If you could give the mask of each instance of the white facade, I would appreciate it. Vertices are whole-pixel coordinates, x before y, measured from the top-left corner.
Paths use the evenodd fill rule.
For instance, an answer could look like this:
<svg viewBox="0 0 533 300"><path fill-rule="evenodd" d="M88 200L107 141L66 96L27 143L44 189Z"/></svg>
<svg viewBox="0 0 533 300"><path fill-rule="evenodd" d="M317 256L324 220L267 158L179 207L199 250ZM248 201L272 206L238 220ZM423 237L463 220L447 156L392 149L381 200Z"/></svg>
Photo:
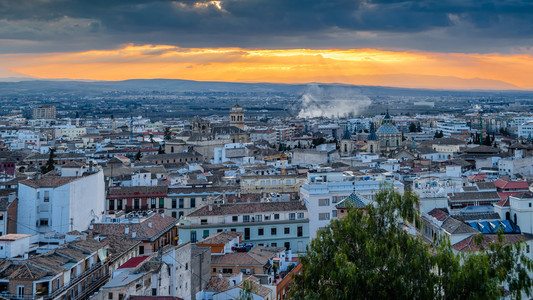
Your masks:
<svg viewBox="0 0 533 300"><path fill-rule="evenodd" d="M72 140L77 138L88 133L85 127L65 126L66 127L56 128L54 132L54 135L56 139L62 138L68 140Z"/></svg>
<svg viewBox="0 0 533 300"><path fill-rule="evenodd" d="M100 170L94 174L73 178L65 184L53 186L38 183L43 182L38 179L19 183L18 194L18 233L31 234L53 231L63 234L73 230L83 231L87 230L92 220L97 218L105 209L105 188L103 171ZM57 180L62 180L66 178L63 177L56 177ZM39 187L35 187L36 182Z"/></svg>
<svg viewBox="0 0 533 300"><path fill-rule="evenodd" d="M519 137L528 138L533 138L533 120L530 120L518 126L518 135Z"/></svg>
<svg viewBox="0 0 533 300"><path fill-rule="evenodd" d="M309 214L309 235L311 239L316 237L317 231L329 225L330 220L337 218L337 211L335 205L355 191L361 194L369 199L373 199L375 193L380 190L381 185L387 182L393 184L395 189L403 194L404 187L401 182L391 179L387 179L383 176L376 178L372 178L369 176L355 176L349 172L318 171L320 172L308 173L308 177L306 181L302 186L300 190L301 197L305 201Z"/></svg>
<svg viewBox="0 0 533 300"><path fill-rule="evenodd" d="M30 244L34 243L38 236L32 236L28 234L23 235L21 234L11 234L0 237L0 258L7 258L22 257L29 252L30 248Z"/></svg>
<svg viewBox="0 0 533 300"><path fill-rule="evenodd" d="M509 206L503 207L499 206L495 206L495 211L499 214L501 219L507 219L512 220L515 224L519 226L522 233L533 233L533 196L524 196L523 198L519 198L514 196L509 196Z"/></svg>
<svg viewBox="0 0 533 300"><path fill-rule="evenodd" d="M498 161L498 170L501 175L509 175L514 177L515 174L519 174L523 176L528 176L533 174L533 157L520 158L512 157L507 158L503 158Z"/></svg>
<svg viewBox="0 0 533 300"><path fill-rule="evenodd" d="M466 122L438 122L437 127L437 131L442 131L444 135L444 136L448 137L452 135L453 134L464 134L469 133L470 129L466 124Z"/></svg>

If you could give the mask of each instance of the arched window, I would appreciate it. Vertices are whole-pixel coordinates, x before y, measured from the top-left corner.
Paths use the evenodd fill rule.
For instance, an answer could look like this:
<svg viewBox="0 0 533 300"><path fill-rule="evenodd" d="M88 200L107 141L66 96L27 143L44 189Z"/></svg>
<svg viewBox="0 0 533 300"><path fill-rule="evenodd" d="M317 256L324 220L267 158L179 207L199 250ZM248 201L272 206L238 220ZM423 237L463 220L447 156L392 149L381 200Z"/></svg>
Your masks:
<svg viewBox="0 0 533 300"><path fill-rule="evenodd" d="M510 221L511 217L510 216L510 212L506 212L505 217L506 215L505 219Z"/></svg>
<svg viewBox="0 0 533 300"><path fill-rule="evenodd" d="M344 144L344 152L348 152L347 145L348 144Z"/></svg>
<svg viewBox="0 0 533 300"><path fill-rule="evenodd" d="M370 145L370 152L373 153L374 153L374 146L372 145Z"/></svg>
<svg viewBox="0 0 533 300"><path fill-rule="evenodd" d="M517 224L517 216L515 212L514 217L514 223Z"/></svg>
<svg viewBox="0 0 533 300"><path fill-rule="evenodd" d="M171 153L174 153L174 146L171 146Z"/></svg>

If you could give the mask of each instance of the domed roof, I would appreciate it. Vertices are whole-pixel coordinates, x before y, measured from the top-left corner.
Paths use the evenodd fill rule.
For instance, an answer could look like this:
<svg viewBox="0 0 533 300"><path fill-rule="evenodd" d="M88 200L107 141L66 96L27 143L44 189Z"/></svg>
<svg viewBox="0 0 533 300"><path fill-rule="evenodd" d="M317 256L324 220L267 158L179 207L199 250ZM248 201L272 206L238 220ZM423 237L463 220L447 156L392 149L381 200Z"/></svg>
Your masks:
<svg viewBox="0 0 533 300"><path fill-rule="evenodd" d="M393 125L381 125L377 131L377 134L398 134L400 133L398 129Z"/></svg>

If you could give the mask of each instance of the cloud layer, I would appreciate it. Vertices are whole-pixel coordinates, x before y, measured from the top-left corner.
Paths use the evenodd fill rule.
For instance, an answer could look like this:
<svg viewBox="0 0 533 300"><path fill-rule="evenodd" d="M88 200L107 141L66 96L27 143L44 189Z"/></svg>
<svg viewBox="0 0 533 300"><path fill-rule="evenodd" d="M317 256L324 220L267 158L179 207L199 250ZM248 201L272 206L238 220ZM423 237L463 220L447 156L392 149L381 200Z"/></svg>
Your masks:
<svg viewBox="0 0 533 300"><path fill-rule="evenodd" d="M77 51L91 49L114 49L125 43L143 44L161 44L188 47L215 48L224 47L261 48L275 49L284 48L366 48L417 49L422 51L483 53L492 52L528 52L533 45L532 35L533 21L533 2L525 0L502 1L474 0L450 0L446 1L418 0L403 1L373 0L233 0L207 1L179 0L172 1L126 0L0 0L0 53Z"/></svg>
<svg viewBox="0 0 533 300"><path fill-rule="evenodd" d="M280 50L232 48L183 48L170 45L145 45L139 46L130 44L124 47L110 50L96 50L69 53L21 54L8 54L0 55L0 73L15 74L41 78L60 78L106 80L119 80L139 78L168 78L213 81L300 83L315 82L394 86L401 87L457 89L504 89L533 88L533 56L525 54L504 55L500 54L462 54L391 51L372 49L335 50L331 49L314 50L310 49L284 49Z"/></svg>

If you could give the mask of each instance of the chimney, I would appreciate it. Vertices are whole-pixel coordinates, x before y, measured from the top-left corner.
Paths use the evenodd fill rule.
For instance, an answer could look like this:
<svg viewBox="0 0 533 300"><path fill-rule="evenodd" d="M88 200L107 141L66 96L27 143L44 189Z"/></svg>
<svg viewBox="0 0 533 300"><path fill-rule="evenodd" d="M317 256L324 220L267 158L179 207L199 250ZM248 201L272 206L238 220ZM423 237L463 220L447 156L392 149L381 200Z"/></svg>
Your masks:
<svg viewBox="0 0 533 300"><path fill-rule="evenodd" d="M208 206L208 210L211 211L213 210L212 203L209 203Z"/></svg>

